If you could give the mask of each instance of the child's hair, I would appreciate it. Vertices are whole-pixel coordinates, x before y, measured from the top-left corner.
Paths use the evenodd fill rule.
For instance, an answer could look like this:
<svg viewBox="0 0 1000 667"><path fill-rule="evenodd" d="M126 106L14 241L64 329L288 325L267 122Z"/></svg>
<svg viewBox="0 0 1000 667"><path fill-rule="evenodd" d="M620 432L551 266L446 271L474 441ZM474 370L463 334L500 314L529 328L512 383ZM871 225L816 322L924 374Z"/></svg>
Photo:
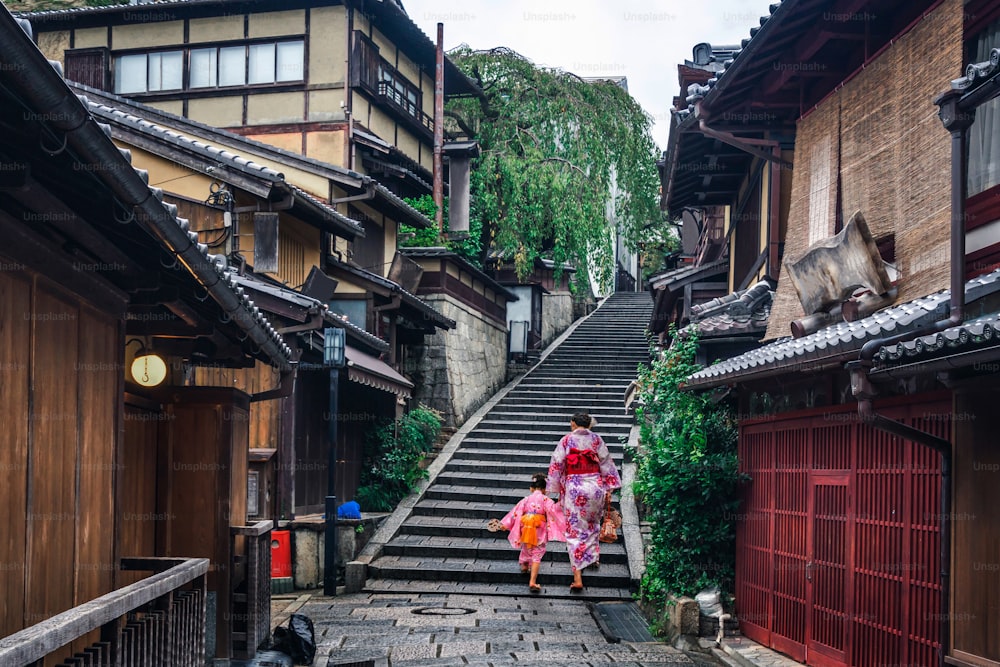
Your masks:
<svg viewBox="0 0 1000 667"><path fill-rule="evenodd" d="M546 474L542 473L537 473L532 475L530 487L529 488L534 489L538 489L545 490L547 483L547 478Z"/></svg>

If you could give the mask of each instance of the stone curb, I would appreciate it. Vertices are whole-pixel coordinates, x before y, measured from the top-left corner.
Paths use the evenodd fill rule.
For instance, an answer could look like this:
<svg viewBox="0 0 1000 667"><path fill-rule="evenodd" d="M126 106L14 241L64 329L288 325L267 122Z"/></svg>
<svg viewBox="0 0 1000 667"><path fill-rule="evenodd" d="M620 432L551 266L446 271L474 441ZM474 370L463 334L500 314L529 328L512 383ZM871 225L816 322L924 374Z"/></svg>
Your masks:
<svg viewBox="0 0 1000 667"><path fill-rule="evenodd" d="M734 638L724 638L718 649L726 654L741 667L802 667L802 664L744 637Z"/></svg>
<svg viewBox="0 0 1000 667"><path fill-rule="evenodd" d="M622 488L620 492L620 504L622 515L622 528L628 562L631 586L636 592L639 588L640 582L645 570L644 547L640 529L638 512L635 502L633 487L636 475L636 463L629 462L622 465ZM639 438L639 425L633 425L629 436L628 447L633 451L637 450Z"/></svg>
<svg viewBox="0 0 1000 667"><path fill-rule="evenodd" d="M428 468L428 477L419 482L417 490L402 500L393 513L385 520L354 561L347 563L345 576L348 593L359 592L363 589L367 578L367 566L381 555L385 546L396 534L401 526L409 517L413 509L423 498L427 490L461 444L465 437L476 427L485 415L539 365L581 324L589 319L606 300L606 297L599 301L594 311L574 322L543 351L537 363L523 375L514 379L485 402L462 426L448 441Z"/></svg>

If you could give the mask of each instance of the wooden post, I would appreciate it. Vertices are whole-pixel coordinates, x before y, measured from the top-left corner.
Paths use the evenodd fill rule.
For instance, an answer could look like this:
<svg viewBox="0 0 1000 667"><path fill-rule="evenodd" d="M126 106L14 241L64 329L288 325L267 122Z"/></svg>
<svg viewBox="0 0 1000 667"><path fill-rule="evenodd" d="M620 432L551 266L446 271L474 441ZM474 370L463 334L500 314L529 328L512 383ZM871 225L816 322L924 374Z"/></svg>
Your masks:
<svg viewBox="0 0 1000 667"><path fill-rule="evenodd" d="M443 23L437 23L437 37L434 100L434 135L433 158L433 197L436 208L436 221L440 238L443 233L443 117L444 95L444 60L443 37Z"/></svg>

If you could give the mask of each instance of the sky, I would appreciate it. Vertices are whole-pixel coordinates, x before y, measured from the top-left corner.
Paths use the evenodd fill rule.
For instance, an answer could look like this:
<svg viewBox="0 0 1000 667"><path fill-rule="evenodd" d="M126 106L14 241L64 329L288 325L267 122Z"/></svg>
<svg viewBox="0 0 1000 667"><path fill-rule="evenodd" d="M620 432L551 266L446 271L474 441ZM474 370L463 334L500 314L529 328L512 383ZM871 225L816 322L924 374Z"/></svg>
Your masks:
<svg viewBox="0 0 1000 667"><path fill-rule="evenodd" d="M769 14L769 6L774 0L401 0L411 19L434 41L438 22L444 23L444 44L446 51L464 43L477 50L506 45L538 65L559 68L586 77L627 76L629 92L653 118L653 139L661 149L666 146L671 101L679 91L676 65L692 57L692 46L703 41L718 45L734 45L749 37L749 28L759 26L759 17Z"/></svg>

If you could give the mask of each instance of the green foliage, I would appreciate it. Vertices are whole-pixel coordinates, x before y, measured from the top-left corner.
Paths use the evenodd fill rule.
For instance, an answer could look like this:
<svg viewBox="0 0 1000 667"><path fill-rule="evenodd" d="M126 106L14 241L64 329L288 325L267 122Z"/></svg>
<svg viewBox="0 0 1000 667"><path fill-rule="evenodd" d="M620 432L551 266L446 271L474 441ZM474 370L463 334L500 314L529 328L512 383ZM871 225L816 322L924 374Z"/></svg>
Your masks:
<svg viewBox="0 0 1000 667"><path fill-rule="evenodd" d="M640 429L640 451L636 452L637 474L634 489L651 524L650 549L642 582L642 595L657 599L665 594L692 595L712 585L725 592L732 592L735 557L735 520L738 507L737 487L741 477L737 470L736 423L731 409L722 404L713 404L708 396L681 390L679 384L700 367L694 362L697 345L696 337L679 337L672 330L673 346L648 369L639 369L640 405L637 412Z"/></svg>
<svg viewBox="0 0 1000 667"><path fill-rule="evenodd" d="M551 258L558 265L568 262L578 267L577 280L586 282L588 265L594 267L603 284L610 284L614 260L614 226L609 217L615 219L630 248L636 248L645 225L662 220L658 205L657 149L650 134L651 119L625 90L609 81L587 81L564 71L537 67L527 59L505 48L477 52L463 46L449 54L452 60L483 88L485 100L470 98L451 100L445 114L463 133L479 141L481 152L471 173L473 217L484 223L483 246L513 260L520 276L528 275L537 256Z"/></svg>
<svg viewBox="0 0 1000 667"><path fill-rule="evenodd" d="M416 488L417 482L427 476L426 470L420 467L420 460L430 451L441 430L441 420L435 412L425 408L417 408L395 421L383 425L373 431L367 444L363 465L360 485L355 499L365 511L391 511L399 502Z"/></svg>
<svg viewBox="0 0 1000 667"><path fill-rule="evenodd" d="M478 268L482 269L481 248L482 222L478 217L470 215L470 229L468 238L461 240L449 240L442 242L435 227L420 229L404 225L400 226L400 234L413 235L400 239L399 246L404 247L434 247L443 245L468 261ZM424 195L418 198L409 198L404 200L433 221L436 215L436 208L432 195ZM444 213L444 232L448 233L449 211L449 200L446 196L443 203Z"/></svg>

